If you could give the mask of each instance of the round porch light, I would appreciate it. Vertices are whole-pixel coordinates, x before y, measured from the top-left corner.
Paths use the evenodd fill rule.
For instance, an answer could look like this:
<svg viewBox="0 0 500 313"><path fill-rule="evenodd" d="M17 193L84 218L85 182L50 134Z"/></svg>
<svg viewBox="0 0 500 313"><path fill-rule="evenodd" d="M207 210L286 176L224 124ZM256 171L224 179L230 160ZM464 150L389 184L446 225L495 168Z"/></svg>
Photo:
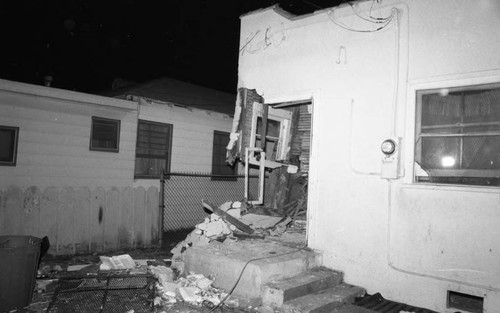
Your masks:
<svg viewBox="0 0 500 313"><path fill-rule="evenodd" d="M381 145L381 151L386 155L390 155L394 153L396 149L396 144L394 140L391 139L387 139L383 141Z"/></svg>

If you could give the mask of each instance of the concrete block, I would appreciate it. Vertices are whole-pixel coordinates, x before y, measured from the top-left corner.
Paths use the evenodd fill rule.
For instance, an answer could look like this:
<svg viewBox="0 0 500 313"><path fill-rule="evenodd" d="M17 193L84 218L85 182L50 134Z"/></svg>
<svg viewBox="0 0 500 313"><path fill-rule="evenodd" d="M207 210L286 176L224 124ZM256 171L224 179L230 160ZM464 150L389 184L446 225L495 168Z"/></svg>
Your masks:
<svg viewBox="0 0 500 313"><path fill-rule="evenodd" d="M197 287L181 287L177 289L177 292L179 296L184 302L188 302L192 303L197 302L201 299L199 295L198 296L199 290Z"/></svg>
<svg viewBox="0 0 500 313"><path fill-rule="evenodd" d="M321 268L317 268L300 274L298 275L280 280L269 282L264 288L262 301L264 305L279 307L285 302L302 296L339 285L342 281L343 275L339 272Z"/></svg>
<svg viewBox="0 0 500 313"><path fill-rule="evenodd" d="M337 286L315 293L306 295L286 302L282 305L281 310L284 313L329 313L342 306L353 302L356 297L360 297L365 294L365 290L359 287L345 284L341 284Z"/></svg>
<svg viewBox="0 0 500 313"><path fill-rule="evenodd" d="M214 286L228 290L232 288L240 275L247 261L258 258L247 265L233 294L248 299L261 297L263 286L270 281L292 276L303 272L320 265L320 254L307 249L298 249L282 245L274 242L261 240L252 240L226 244L215 241L204 247L192 247L185 252L186 272L202 273L206 276L215 276Z"/></svg>

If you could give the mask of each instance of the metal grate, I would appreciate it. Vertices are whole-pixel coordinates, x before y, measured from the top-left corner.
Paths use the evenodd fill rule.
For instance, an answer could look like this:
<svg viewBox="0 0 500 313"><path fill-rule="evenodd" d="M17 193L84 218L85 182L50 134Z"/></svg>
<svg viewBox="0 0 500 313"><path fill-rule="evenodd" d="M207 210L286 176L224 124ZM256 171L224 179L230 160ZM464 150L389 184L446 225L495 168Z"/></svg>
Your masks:
<svg viewBox="0 0 500 313"><path fill-rule="evenodd" d="M97 276L75 277L61 278L52 300L47 309L46 313L62 313L66 312L85 313L122 313L133 309L135 313L146 312L153 312L153 307L154 291L153 284L155 280L151 275L108 275L104 276Z"/></svg>
<svg viewBox="0 0 500 313"><path fill-rule="evenodd" d="M174 231L192 228L199 223L208 215L203 209L201 202L202 199L217 205L223 204L228 201L239 201L244 199L244 193L245 179L243 175L233 176L227 176L198 173L165 173L162 182L164 204L163 225L163 231ZM249 200L258 198L258 187L259 179L256 175L249 178ZM265 190L267 190L268 178L265 181Z"/></svg>

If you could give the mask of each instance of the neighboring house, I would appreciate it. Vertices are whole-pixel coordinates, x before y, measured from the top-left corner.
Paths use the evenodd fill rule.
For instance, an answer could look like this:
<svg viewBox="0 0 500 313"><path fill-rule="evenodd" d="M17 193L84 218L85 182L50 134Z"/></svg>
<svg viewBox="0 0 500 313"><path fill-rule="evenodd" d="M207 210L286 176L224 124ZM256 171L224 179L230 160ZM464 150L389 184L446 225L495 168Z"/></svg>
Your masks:
<svg viewBox="0 0 500 313"><path fill-rule="evenodd" d="M163 228L166 232L192 228L207 216L200 204L202 198L219 204L235 197L239 200L243 197L244 191L243 179L231 177L208 177L203 175L243 175L244 171L236 166L231 167L226 164L226 150L232 125L232 117L236 95L231 94L167 78L160 78L146 83L110 91L106 95L139 102L137 147L134 177L134 186L154 186L160 188L160 175L162 170L186 176L168 175L164 186L164 208Z"/></svg>
<svg viewBox="0 0 500 313"><path fill-rule="evenodd" d="M242 16L239 62L239 98L236 105L234 134L239 136L231 155L244 157L244 148L256 145L256 140L270 134L256 131L258 119L266 116L284 126L290 118L279 118L269 115L297 105L311 103L312 121L310 163L308 171L308 246L323 253L323 265L344 272L346 282L365 287L369 293L380 292L387 298L443 312L496 312L500 306L500 149L500 59L498 53L500 46L500 4L497 0L474 1L459 0L453 1L436 0L378 1L373 0L346 4L304 16L295 17L275 6ZM294 164L285 147L282 160L274 154L267 161L267 167ZM291 147L286 128L280 128L286 132L276 138L281 146Z"/></svg>
<svg viewBox="0 0 500 313"><path fill-rule="evenodd" d="M134 173L135 185L153 185L159 187L159 181L161 169L174 172L193 172L210 173L222 175L237 175L237 167L230 167L225 164L225 149L229 139L236 96L231 94L191 84L168 78L162 78L142 84L110 91L105 95L139 102L140 108L138 114L139 122L135 172ZM158 137L162 138L161 143L155 142Z"/></svg>
<svg viewBox="0 0 500 313"><path fill-rule="evenodd" d="M41 237L47 235L51 243L51 254L67 254L109 251L119 249L156 245L160 242L163 224L159 200L160 175L162 170L204 172L213 172L221 174L234 173L238 170L225 166L225 148L229 138L232 120L229 114L234 106L234 101L229 94L218 94L212 90L165 79L176 84L170 86L175 99L168 98L167 93L158 89L170 87L164 85L152 87L152 97L164 93L159 101L131 91L125 98L131 101L0 80L0 235L33 235ZM137 91L148 85L139 85Z"/></svg>

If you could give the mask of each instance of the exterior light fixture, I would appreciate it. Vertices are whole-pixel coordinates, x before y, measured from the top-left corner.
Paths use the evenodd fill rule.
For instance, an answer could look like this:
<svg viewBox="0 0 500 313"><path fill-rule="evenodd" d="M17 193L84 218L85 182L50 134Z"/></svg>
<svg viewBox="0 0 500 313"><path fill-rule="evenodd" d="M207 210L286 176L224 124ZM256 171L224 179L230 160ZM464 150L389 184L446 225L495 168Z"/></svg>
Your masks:
<svg viewBox="0 0 500 313"><path fill-rule="evenodd" d="M392 139L387 139L383 141L381 145L381 150L384 155L389 156L393 154L395 152L396 148L396 142Z"/></svg>

